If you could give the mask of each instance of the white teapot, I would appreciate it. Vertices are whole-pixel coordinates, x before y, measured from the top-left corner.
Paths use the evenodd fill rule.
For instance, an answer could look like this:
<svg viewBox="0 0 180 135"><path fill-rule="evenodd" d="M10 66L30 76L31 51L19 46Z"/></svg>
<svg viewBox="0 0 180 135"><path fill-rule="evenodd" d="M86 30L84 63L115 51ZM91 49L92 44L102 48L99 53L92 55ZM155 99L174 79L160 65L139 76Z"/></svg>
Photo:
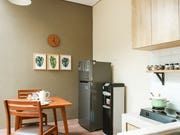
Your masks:
<svg viewBox="0 0 180 135"><path fill-rule="evenodd" d="M44 104L50 96L50 92L42 90L38 92L38 96L41 103L42 104Z"/></svg>

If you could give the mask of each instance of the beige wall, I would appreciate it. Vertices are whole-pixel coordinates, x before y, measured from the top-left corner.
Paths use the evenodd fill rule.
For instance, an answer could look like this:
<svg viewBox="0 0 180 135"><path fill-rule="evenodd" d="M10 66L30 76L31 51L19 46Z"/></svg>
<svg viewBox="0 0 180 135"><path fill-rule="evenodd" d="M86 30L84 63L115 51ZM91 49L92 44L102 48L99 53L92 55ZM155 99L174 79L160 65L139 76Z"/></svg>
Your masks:
<svg viewBox="0 0 180 135"><path fill-rule="evenodd" d="M5 127L5 115L3 103L3 99L15 97L17 94L17 89L24 88L41 88L49 90L53 95L62 97L72 102L73 104L68 110L68 118L77 118L78 110L78 76L77 67L79 59L87 59L92 57L92 9L93 8L76 4L65 2L61 0L33 0L33 4L28 7L21 7L10 4L7 0L0 0L0 57L1 61L0 68L0 109L1 113L0 118L0 127ZM65 71L58 72L48 71L34 71L32 68L32 57L34 52L50 53L67 54L72 55L72 65L73 69L69 72ZM52 33L57 33L61 38L61 46L58 48L52 48L48 46L47 41L47 36Z"/></svg>
<svg viewBox="0 0 180 135"><path fill-rule="evenodd" d="M141 107L146 107L149 102L148 97L149 99L149 80L148 75L145 71L148 63L150 54L147 52L133 50L131 47L131 0L101 0L97 5L93 7L93 59L112 62L114 70L113 69L114 74L113 78L115 82L124 82L127 87L127 112L138 112Z"/></svg>

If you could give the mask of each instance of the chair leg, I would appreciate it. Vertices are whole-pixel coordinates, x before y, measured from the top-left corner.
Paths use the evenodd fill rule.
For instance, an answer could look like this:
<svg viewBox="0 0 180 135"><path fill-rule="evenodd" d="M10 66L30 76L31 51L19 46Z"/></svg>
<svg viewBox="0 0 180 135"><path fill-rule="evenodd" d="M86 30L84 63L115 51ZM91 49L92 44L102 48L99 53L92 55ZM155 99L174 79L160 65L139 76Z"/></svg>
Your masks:
<svg viewBox="0 0 180 135"><path fill-rule="evenodd" d="M53 133L56 133L53 135L58 135L58 131L57 130Z"/></svg>
<svg viewBox="0 0 180 135"><path fill-rule="evenodd" d="M45 115L45 125L47 125L47 115Z"/></svg>
<svg viewBox="0 0 180 135"><path fill-rule="evenodd" d="M54 129L53 135L58 135L58 129L56 125L55 131Z"/></svg>
<svg viewBox="0 0 180 135"><path fill-rule="evenodd" d="M55 131L54 131L49 135L58 135L58 133L56 129Z"/></svg>

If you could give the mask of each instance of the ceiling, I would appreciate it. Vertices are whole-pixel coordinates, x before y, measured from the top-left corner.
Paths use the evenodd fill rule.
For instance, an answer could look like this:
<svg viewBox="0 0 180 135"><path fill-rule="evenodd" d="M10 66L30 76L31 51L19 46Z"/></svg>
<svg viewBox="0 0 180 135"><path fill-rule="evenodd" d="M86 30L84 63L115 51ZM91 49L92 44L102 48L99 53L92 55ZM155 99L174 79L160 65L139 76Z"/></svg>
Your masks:
<svg viewBox="0 0 180 135"><path fill-rule="evenodd" d="M93 6L99 1L101 0L64 0L67 1L77 3L90 6Z"/></svg>

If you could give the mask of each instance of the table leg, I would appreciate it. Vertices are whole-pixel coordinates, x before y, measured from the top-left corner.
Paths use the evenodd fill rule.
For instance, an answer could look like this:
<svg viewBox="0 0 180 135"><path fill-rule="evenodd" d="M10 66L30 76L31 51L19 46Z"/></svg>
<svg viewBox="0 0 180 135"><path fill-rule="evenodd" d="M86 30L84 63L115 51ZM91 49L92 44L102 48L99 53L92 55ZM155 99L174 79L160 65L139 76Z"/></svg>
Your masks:
<svg viewBox="0 0 180 135"><path fill-rule="evenodd" d="M65 133L65 135L69 135L68 126L67 120L65 107L61 107L61 112L64 125Z"/></svg>
<svg viewBox="0 0 180 135"><path fill-rule="evenodd" d="M58 127L57 118L56 109L54 107L53 109L54 121L57 128L57 133L58 131Z"/></svg>

